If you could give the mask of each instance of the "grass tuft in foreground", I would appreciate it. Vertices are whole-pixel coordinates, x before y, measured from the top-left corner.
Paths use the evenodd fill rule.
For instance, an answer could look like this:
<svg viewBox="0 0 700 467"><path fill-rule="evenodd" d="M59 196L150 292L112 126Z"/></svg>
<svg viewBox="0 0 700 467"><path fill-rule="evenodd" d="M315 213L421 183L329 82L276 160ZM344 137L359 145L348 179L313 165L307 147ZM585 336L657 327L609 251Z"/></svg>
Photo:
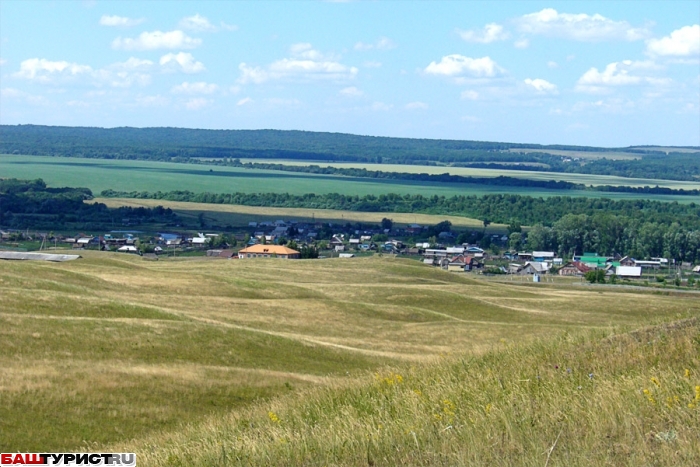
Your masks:
<svg viewBox="0 0 700 467"><path fill-rule="evenodd" d="M203 425L192 426L174 435L150 439L144 444L128 446L139 452L139 464L151 466L280 465L566 465L700 465L700 320L694 318L624 334L606 336L600 331L577 335L564 333L553 339L520 346L514 345L473 358L443 359L431 365L387 369L356 385L309 389L302 397L280 398Z"/></svg>

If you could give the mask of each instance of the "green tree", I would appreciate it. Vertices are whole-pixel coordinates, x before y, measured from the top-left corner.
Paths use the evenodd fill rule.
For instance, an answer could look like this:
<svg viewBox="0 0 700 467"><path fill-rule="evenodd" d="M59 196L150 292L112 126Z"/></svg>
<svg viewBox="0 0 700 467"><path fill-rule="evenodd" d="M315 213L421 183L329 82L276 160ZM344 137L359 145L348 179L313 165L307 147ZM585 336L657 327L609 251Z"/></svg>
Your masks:
<svg viewBox="0 0 700 467"><path fill-rule="evenodd" d="M381 222L381 226L383 230L391 230L393 226L393 222L392 219L387 218L383 218Z"/></svg>
<svg viewBox="0 0 700 467"><path fill-rule="evenodd" d="M522 247L522 234L519 232L512 232L511 234L510 232L508 244L510 249L517 251L521 251Z"/></svg>
<svg viewBox="0 0 700 467"><path fill-rule="evenodd" d="M516 233L521 233L522 231L522 227L520 223L517 219L512 219L514 220L511 220L507 228L509 234Z"/></svg>

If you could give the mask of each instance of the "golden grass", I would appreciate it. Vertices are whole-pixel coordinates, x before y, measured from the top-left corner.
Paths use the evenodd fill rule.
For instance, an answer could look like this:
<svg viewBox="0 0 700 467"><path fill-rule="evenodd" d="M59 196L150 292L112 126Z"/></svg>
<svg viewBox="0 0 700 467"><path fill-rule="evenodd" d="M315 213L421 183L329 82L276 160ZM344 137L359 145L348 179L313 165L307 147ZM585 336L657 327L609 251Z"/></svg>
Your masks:
<svg viewBox="0 0 700 467"><path fill-rule="evenodd" d="M695 295L664 296L611 289L598 290L553 284L494 283L439 270L414 261L388 257L298 261L270 259L230 260L199 258L169 258L150 263L137 256L86 251L82 259L65 263L0 261L0 366L6 370L0 377L0 448L5 451L63 450L127 440L161 432L177 432L181 425L235 412L257 400L264 400L309 386L341 384L382 365L423 364L443 355L478 354L505 344L585 329L611 329L700 314L700 302Z"/></svg>
<svg viewBox="0 0 700 467"><path fill-rule="evenodd" d="M92 202L103 203L111 208L126 206L131 207L153 207L159 205L170 208L179 214L195 218L200 212L204 212L207 219L234 225L243 225L247 226L248 222L256 222L283 219L287 220L308 221L327 221L339 223L356 222L380 224L383 218L390 218L397 224L407 224L416 223L424 225L433 225L448 219L453 226L461 228L468 227L472 228L484 226L481 220L457 216L402 213L370 212L364 212L318 209L265 207L183 202L146 199L112 198L95 198ZM491 224L488 229L496 231L504 230L505 224Z"/></svg>
<svg viewBox="0 0 700 467"><path fill-rule="evenodd" d="M553 335L545 341L510 346L476 357L468 355L438 360L429 365L387 368L359 380L310 389L186 427L172 434L164 434L112 447L116 451L135 450L142 466L328 465L347 466L384 465L584 466L597 465L624 466L653 465L661 466L698 465L700 459L700 324L697 318L623 334L598 333Z"/></svg>

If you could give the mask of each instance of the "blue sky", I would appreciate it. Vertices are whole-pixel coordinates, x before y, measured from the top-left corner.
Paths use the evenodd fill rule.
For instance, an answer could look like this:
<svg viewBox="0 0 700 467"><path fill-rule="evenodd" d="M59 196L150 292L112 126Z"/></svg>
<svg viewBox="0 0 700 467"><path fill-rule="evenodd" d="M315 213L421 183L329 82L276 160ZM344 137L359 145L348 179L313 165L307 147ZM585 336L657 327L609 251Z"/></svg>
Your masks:
<svg viewBox="0 0 700 467"><path fill-rule="evenodd" d="M648 144L700 146L700 2L694 1L513 1L359 1L355 2L293 1L198 1L0 1L0 123L96 126L167 126L222 129L292 129L390 136L609 146Z"/></svg>

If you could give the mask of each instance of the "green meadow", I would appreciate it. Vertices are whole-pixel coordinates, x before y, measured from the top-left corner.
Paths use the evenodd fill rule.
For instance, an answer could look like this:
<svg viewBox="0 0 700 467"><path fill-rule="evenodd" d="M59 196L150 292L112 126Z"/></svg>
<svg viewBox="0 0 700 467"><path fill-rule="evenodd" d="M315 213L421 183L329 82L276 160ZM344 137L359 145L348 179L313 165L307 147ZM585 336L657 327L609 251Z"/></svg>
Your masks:
<svg viewBox="0 0 700 467"><path fill-rule="evenodd" d="M330 175L320 175L267 170L252 170L212 165L119 160L68 158L33 156L0 155L0 173L3 177L27 179L43 178L50 186L75 186L88 187L96 194L106 189L125 191L164 191L181 190L222 193L241 192L248 193L267 192L296 194L315 193L337 193L349 195L376 195L392 193L453 196L458 195L478 195L500 193L515 193L541 197L556 196L576 196L605 197L617 199L637 199L639 195L628 193L605 193L570 190L550 190L535 188L490 186L453 183L436 183L358 178ZM552 174L533 172L449 168L450 173L484 176L506 175L549 180L554 179L569 180L589 184L625 184L633 186L656 185L674 188L698 188L700 184L685 182L628 179L611 177L570 174ZM369 168L400 171L432 171L443 174L447 168L394 165L373 165ZM684 202L698 201L698 197L665 195L650 195L653 199Z"/></svg>
<svg viewBox="0 0 700 467"><path fill-rule="evenodd" d="M226 260L202 258L165 258L148 262L137 256L86 251L81 259L63 263L0 261L0 419L0 450L39 452L106 449L117 443L144 456L148 448L143 443L166 446L165 440L182 433L190 438L198 427L222 423L249 410L277 413L286 424L285 405L304 403L307 392L331 387L343 394L351 388L361 388L375 371L419 372L411 378L430 386L432 380L418 375L440 359L472 359L492 351L558 335L596 332L603 336L648 324L700 316L698 294L665 294L574 285L568 282L539 284L486 282L469 275L450 273L414 261L388 257L317 260ZM334 416L336 408L318 416L320 430L328 429L324 416ZM169 453L155 465L190 465L167 461ZM357 420L359 433L365 433L365 421ZM340 458L330 464L357 464ZM256 418L249 427L265 428ZM220 465L203 460L195 465ZM410 429L403 422L394 429Z"/></svg>

